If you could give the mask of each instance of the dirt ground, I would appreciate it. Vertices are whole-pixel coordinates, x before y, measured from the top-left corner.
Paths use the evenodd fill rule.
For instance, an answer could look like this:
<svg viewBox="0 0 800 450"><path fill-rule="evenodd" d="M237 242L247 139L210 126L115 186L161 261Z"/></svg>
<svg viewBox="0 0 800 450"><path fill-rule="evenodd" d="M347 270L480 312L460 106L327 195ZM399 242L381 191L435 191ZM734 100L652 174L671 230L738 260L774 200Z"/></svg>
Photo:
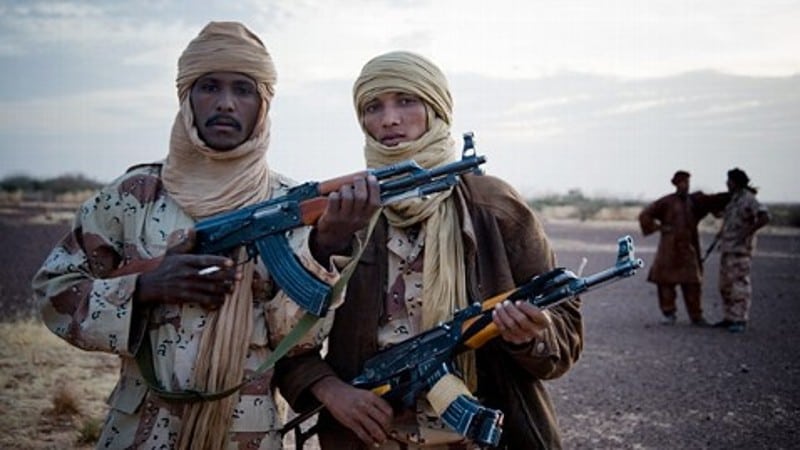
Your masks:
<svg viewBox="0 0 800 450"><path fill-rule="evenodd" d="M758 448L781 449L798 448L800 419L800 348L795 340L800 316L798 289L800 285L800 237L796 232L782 233L765 230L759 236L752 274L754 294L749 327L744 334L731 334L724 330L691 327L683 305L679 306L679 322L674 326L661 326L654 285L646 282L646 269L635 276L584 295L585 347L581 360L566 376L548 384L557 408L566 449L751 449ZM550 224L546 227L559 254L559 264L576 268L581 256L589 259L584 275L601 269L613 261L613 241L618 235L629 234L635 238L637 253L647 264L652 260L658 237L642 238L634 224ZM705 316L711 323L722 319L722 309L717 287L719 255L714 253L706 263L703 293ZM701 239L707 246L713 236L703 232Z"/></svg>
<svg viewBox="0 0 800 450"><path fill-rule="evenodd" d="M753 263L754 298L750 325L745 333L736 335L717 329L703 329L690 326L682 303L679 307L679 322L674 326L660 326L654 286L646 282L646 268L635 276L583 295L586 338L582 359L566 376L548 383L559 417L566 449L732 449L759 448L782 449L798 448L800 437L800 348L795 342L800 315L798 292L800 285L800 234L795 230L768 229L759 234L758 250ZM59 217L51 211L28 210L24 219L18 212L0 208L0 317L4 323L31 316L29 280L50 249L67 228L66 222L51 223ZM614 264L617 238L627 233L634 237L637 255L650 263L658 237L643 238L633 222L584 222L546 221L546 228L557 251L560 264L577 271L583 257L587 258L584 276ZM714 322L722 317L717 287L718 254L707 262L703 301L707 320ZM0 434L13 434L7 419L0 419ZM17 415L13 405L3 405L2 414ZM700 235L704 243L711 242L709 232ZM2 365L0 371L7 372L13 369ZM40 448L56 448L44 443Z"/></svg>

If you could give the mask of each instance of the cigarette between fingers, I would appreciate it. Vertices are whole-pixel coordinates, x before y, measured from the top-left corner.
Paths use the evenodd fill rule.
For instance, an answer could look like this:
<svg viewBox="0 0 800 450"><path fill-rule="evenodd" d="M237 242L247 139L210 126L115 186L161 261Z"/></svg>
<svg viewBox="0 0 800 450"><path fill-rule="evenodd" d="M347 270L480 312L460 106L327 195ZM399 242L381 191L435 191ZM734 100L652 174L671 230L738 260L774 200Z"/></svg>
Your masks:
<svg viewBox="0 0 800 450"><path fill-rule="evenodd" d="M198 274L202 276L209 275L221 270L220 267L215 265L216 266L210 266L202 269L198 271Z"/></svg>

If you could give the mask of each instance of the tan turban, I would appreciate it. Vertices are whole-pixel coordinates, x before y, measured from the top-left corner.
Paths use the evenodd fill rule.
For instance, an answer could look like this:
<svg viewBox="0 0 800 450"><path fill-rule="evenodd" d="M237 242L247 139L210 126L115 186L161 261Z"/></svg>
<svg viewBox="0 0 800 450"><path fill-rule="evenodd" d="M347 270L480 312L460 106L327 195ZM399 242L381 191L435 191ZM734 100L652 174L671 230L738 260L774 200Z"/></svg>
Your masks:
<svg viewBox="0 0 800 450"><path fill-rule="evenodd" d="M177 88L180 108L173 126L169 154L163 170L163 179L166 189L188 214L195 218L200 218L267 199L269 170L265 155L269 145L270 127L268 112L276 80L276 71L269 53L259 38L240 23L232 22L210 22L188 46L178 61ZM262 101L257 122L249 139L234 149L222 152L209 147L200 137L196 127L189 94L194 83L199 77L212 72L235 72L245 74L255 81Z"/></svg>
<svg viewBox="0 0 800 450"><path fill-rule="evenodd" d="M210 22L188 46L178 61L177 87L180 109L173 126L169 152L162 174L164 185L169 193L188 214L197 219L262 201L269 197L269 169L266 159L270 133L268 110L274 91L276 72L270 56L260 39L241 24L233 22ZM223 391L240 383L244 375L244 365L252 331L252 282L255 263L249 262L241 266L242 277L219 310L207 313L209 320L201 335L193 376L194 390L210 393ZM259 115L251 136L236 148L226 151L218 151L205 145L195 126L190 96L192 86L199 77L212 72L235 72L247 75L256 82L261 101ZM216 401L193 403L185 406L177 448L186 449L224 449L232 419L233 410L239 396L235 394ZM239 260L248 259L240 252Z"/></svg>
<svg viewBox="0 0 800 450"><path fill-rule="evenodd" d="M450 127L452 119L452 99L446 78L437 66L424 57L410 52L400 51L384 54L372 59L364 66L353 88L353 100L360 124L365 135L365 158L368 167L377 167L409 159L413 159L426 168L433 168L454 160L453 141L450 135ZM427 122L428 130L424 135L415 141L403 143L390 147L385 146L370 136L364 125L363 109L365 105L379 95L388 92L403 92L410 93L422 99L428 112Z"/></svg>
<svg viewBox="0 0 800 450"><path fill-rule="evenodd" d="M366 103L381 93L397 91L409 92L421 98L434 109L435 113L450 126L452 122L452 113L453 103L446 78L439 68L429 60L417 54L404 51L397 51L384 54L374 58L367 63L355 83L353 91L355 105L359 115Z"/></svg>
<svg viewBox="0 0 800 450"><path fill-rule="evenodd" d="M429 169L454 161L456 156L450 129L453 103L446 78L440 69L428 59L411 52L398 51L384 54L370 60L363 68L353 87L354 106L365 137L364 153L367 167L373 168L410 159ZM452 195L452 189L423 199L409 199L384 208L384 213L392 226L403 228L419 223L423 224L426 234L423 266L422 327L427 330L441 321L450 319L455 310L468 306L465 278L464 251L456 205ZM382 144L370 136L364 125L363 107L378 95L388 92L410 93L422 99L428 112L426 133L416 140L389 147ZM470 385L474 389L474 365L470 354L459 362Z"/></svg>

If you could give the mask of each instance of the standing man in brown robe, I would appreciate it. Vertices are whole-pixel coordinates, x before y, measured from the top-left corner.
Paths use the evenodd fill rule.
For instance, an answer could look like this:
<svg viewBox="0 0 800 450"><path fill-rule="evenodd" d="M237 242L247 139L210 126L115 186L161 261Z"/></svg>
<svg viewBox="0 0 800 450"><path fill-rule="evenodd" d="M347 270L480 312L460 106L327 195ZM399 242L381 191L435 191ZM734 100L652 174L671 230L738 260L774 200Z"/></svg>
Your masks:
<svg viewBox="0 0 800 450"><path fill-rule="evenodd" d="M676 310L676 286L680 286L691 323L697 326L707 326L708 322L704 319L701 302L702 292L702 263L698 232L698 223L710 212L720 213L729 197L726 193L707 195L701 192L689 193L690 173L679 169L674 175L671 181L676 188L676 192L660 198L646 207L638 216L642 233L646 236L658 231L661 235L656 254L648 275L648 281L656 284L660 309L664 317L662 324L673 325L677 321Z"/></svg>

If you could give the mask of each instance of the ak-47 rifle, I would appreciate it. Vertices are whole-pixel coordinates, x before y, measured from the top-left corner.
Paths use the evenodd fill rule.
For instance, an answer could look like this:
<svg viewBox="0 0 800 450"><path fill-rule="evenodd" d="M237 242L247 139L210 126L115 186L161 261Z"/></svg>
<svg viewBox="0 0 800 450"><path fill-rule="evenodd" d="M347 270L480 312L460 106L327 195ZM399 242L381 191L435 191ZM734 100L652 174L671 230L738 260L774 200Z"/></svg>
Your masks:
<svg viewBox="0 0 800 450"><path fill-rule="evenodd" d="M329 306L331 287L312 275L293 257L284 232L296 227L315 224L326 208L328 200L327 195L338 190L341 186L351 182L355 175L373 175L379 180L381 205L385 205L408 198L420 197L448 189L456 184L461 174L479 171L478 165L485 163L485 157L475 155L472 132L464 133L464 146L461 160L428 170L421 167L414 161L410 160L387 166L363 171L321 182L307 182L290 189L286 195L238 210L222 214L203 220L195 225L197 239L194 252L202 254L219 254L244 245L250 257L259 255L278 285L300 306L315 316L324 316Z"/></svg>
<svg viewBox="0 0 800 450"><path fill-rule="evenodd" d="M291 229L316 223L326 208L329 194L336 191L359 175L374 175L379 181L381 205L387 205L408 198L421 197L447 189L458 183L460 175L468 173L481 173L480 165L486 163L486 158L475 153L473 132L463 134L464 142L461 160L431 169L423 169L413 159L387 166L361 171L320 182L307 182L290 189L286 195L236 210L219 214L197 222L195 226L196 242L192 252L198 254L228 254L231 250L244 246L247 250L248 258L259 256L276 282L290 298L311 314L319 317L326 315L330 301L331 287L320 281L306 270L294 256L286 239L285 232ZM116 276L150 269L158 265L160 258L133 263L116 271Z"/></svg>
<svg viewBox="0 0 800 450"><path fill-rule="evenodd" d="M634 246L631 236L618 238L618 252L615 266L583 278L564 268L558 268L534 277L523 285L456 312L452 320L377 353L365 362L362 373L349 382L356 387L371 390L380 395L396 407L408 407L413 405L419 395L427 391L444 375L451 372L453 358L463 352L476 349L501 333L491 319L495 305L504 301L526 301L541 309L550 308L602 284L634 275L644 264L642 260L634 257ZM460 434L482 444L497 445L501 435L502 412L484 407L472 398L461 396L442 415L442 420ZM284 427L284 432L294 429L297 447L302 449L302 443L315 433L314 427L303 432L301 424L324 407L319 407L298 416Z"/></svg>

